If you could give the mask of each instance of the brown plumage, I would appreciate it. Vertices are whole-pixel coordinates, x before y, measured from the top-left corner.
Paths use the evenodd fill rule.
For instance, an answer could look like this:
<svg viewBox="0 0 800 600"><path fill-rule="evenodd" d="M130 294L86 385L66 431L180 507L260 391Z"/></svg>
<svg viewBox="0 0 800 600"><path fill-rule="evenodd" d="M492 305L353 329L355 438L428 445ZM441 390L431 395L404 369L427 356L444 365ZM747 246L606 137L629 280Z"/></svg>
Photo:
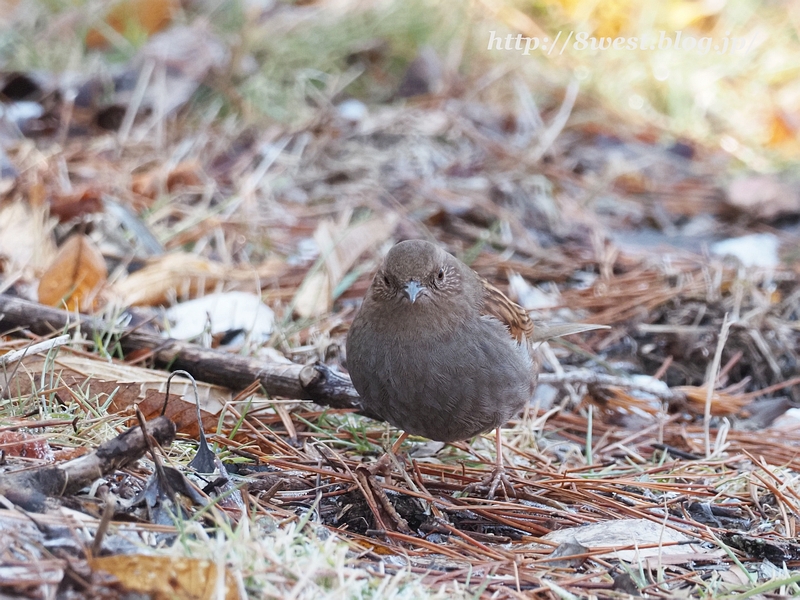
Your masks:
<svg viewBox="0 0 800 600"><path fill-rule="evenodd" d="M466 439L504 424L522 409L533 395L537 374L532 346L533 324L526 312L460 261L434 244L414 239L393 246L376 275L350 330L347 341L347 364L354 386L362 398L365 412L379 417L408 433L446 442Z"/></svg>
<svg viewBox="0 0 800 600"><path fill-rule="evenodd" d="M482 314L493 316L502 322L508 329L512 337L520 344L532 342L534 337L534 325L527 312L520 306L509 299L497 288L485 280L481 279L484 291Z"/></svg>

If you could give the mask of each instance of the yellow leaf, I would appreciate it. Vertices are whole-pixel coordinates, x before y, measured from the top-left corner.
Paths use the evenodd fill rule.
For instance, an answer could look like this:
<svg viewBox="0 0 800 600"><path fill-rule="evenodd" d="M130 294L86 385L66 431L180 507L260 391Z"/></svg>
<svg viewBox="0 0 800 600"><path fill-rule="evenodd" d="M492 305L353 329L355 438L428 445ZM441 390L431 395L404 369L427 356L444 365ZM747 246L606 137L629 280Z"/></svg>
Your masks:
<svg viewBox="0 0 800 600"><path fill-rule="evenodd" d="M224 266L191 253L174 253L153 258L147 265L116 284L113 289L121 298L124 305L155 305L168 304L170 296L174 294L193 297L215 286L219 281L224 280L228 274Z"/></svg>
<svg viewBox="0 0 800 600"><path fill-rule="evenodd" d="M127 590L148 594L156 600L178 599L183 600L203 600L222 597L228 600L234 600L239 598L233 578L227 571L220 575L216 564L210 561L183 557L139 555L118 555L90 559L91 568L109 573L118 579ZM225 591L223 596L216 594L219 586Z"/></svg>
<svg viewBox="0 0 800 600"><path fill-rule="evenodd" d="M119 33L123 33L131 28L137 28L150 35L163 29L172 21L180 7L178 0L123 0L111 6L104 20L106 26ZM86 45L93 49L100 49L108 46L108 39L101 28L92 28L86 35Z"/></svg>
<svg viewBox="0 0 800 600"><path fill-rule="evenodd" d="M773 148L785 146L795 148L797 144L798 127L796 123L786 114L781 111L777 111L771 115L769 126L770 131L768 145Z"/></svg>
<svg viewBox="0 0 800 600"><path fill-rule="evenodd" d="M324 269L309 274L294 299L294 311L300 318L315 318L330 311L333 303L332 293L355 263L358 258L370 247L386 240L393 230L396 222L395 217L375 218L350 226L323 221L319 224L313 236L320 250Z"/></svg>
<svg viewBox="0 0 800 600"><path fill-rule="evenodd" d="M68 310L90 311L95 308L99 293L107 279L107 269L102 254L86 235L74 235L67 240L41 278L38 289L39 303L60 307L65 304Z"/></svg>

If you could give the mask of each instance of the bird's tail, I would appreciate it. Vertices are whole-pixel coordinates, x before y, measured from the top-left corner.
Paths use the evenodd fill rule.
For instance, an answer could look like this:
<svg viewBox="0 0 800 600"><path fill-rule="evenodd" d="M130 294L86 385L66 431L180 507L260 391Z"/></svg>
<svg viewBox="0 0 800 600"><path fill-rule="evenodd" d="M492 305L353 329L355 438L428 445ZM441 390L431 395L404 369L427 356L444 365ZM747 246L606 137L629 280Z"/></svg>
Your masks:
<svg viewBox="0 0 800 600"><path fill-rule="evenodd" d="M610 329L609 326L603 325L576 323L567 323L548 326L537 324L529 340L534 343L543 342L552 339L593 330L606 329Z"/></svg>

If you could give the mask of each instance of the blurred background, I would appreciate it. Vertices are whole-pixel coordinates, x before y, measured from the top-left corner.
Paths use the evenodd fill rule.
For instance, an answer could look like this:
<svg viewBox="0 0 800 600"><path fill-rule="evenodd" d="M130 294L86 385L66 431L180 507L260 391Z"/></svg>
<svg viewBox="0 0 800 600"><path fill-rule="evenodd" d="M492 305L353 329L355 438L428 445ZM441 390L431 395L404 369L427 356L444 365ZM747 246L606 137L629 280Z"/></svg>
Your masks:
<svg viewBox="0 0 800 600"><path fill-rule="evenodd" d="M624 528L632 514L664 523L666 510L716 548L725 529L756 532L781 546L745 545L737 551L753 560L745 573L725 557L704 563L688 553L663 590L715 598L721 590L751 593L755 581L796 593L798 577L785 566L799 555L790 482L796 481L800 355L800 146L800 3L783 0L554 0L550 1L340 0L0 0L0 316L2 349L26 349L37 314L12 326L6 308L19 298L103 317L105 322L253 357L284 375L316 364L345 371L344 337L384 253L399 239L422 238L438 242L526 308L537 322L590 322L611 327L543 345L543 373L534 404L503 431L516 482L536 490L531 502L475 507L459 493L491 468L494 444L484 439L444 446L411 439L403 449L418 452L412 476L423 491L388 490L406 522L401 545L387 538L376 506L352 482L392 435L386 426L346 411L312 406L294 377L295 394L252 386L240 395L208 385L202 389L217 402L202 417L224 460L275 465L258 508L279 522L239 544L240 529L194 546L268 597L321 597L318 590L347 589L350 597L426 597L458 597L438 587L447 581L471 597L511 588L580 596L588 589L582 565L565 592L543 586L543 550L530 548L529 537L589 523ZM2 398L3 417L58 416L42 447L83 448L114 436L142 395L158 413L163 375L150 347L122 354L111 331L51 361L26 362ZM630 594L662 585L662 537L657 530L658 576L619 588ZM445 500L454 526L429 525L433 500ZM194 438L194 406L182 408L181 434ZM609 563L594 562L600 590L612 586ZM183 439L170 452L185 463L196 447ZM223 405L248 413L234 424L219 415ZM493 579L474 583L491 560ZM324 537L303 529L312 515Z"/></svg>

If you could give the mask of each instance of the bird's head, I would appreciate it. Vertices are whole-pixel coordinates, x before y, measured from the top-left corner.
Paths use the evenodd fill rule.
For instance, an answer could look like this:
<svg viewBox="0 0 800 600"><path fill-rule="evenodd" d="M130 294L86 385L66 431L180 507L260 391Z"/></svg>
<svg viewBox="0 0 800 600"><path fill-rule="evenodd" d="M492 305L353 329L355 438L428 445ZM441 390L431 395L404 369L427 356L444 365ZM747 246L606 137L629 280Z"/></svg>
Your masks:
<svg viewBox="0 0 800 600"><path fill-rule="evenodd" d="M462 275L459 262L451 255L432 243L421 240L412 240L399 243L390 250L372 285L375 300L417 306L423 306L458 295L462 292Z"/></svg>

